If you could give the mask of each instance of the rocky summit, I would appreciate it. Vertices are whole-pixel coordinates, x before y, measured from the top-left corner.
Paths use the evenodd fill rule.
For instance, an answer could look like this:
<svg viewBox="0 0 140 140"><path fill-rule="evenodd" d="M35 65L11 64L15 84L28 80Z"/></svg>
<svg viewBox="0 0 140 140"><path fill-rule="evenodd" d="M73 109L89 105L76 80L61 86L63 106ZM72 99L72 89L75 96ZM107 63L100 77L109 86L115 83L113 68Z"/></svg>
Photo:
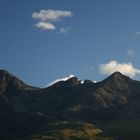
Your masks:
<svg viewBox="0 0 140 140"><path fill-rule="evenodd" d="M132 79L118 72L116 72L111 75L104 80L100 82L95 83L89 80L82 82L76 77L72 77L65 81L60 81L49 87L45 88L40 88L31 86L26 84L22 81L5 70L0 70L0 139L3 140L70 140L139 140L140 138L140 82Z"/></svg>

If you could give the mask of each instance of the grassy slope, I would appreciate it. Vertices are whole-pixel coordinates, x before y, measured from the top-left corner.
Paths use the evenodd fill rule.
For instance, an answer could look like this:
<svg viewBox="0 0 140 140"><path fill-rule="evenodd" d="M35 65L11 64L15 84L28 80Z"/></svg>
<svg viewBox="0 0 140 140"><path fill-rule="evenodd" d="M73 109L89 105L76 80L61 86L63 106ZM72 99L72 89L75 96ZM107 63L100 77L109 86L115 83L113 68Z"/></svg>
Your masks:
<svg viewBox="0 0 140 140"><path fill-rule="evenodd" d="M93 124L87 123L83 123L61 122L56 122L48 124L42 133L40 133L33 135L27 137L21 140L139 140L140 136L140 119L138 118L137 118L130 120L126 119L122 119L114 120L106 122L96 122L96 128Z"/></svg>
<svg viewBox="0 0 140 140"><path fill-rule="evenodd" d="M49 130L45 133L45 132L39 135L30 136L30 137L23 139L26 140L30 140L28 139L33 140L112 140L111 138L103 137L105 136L100 136L100 135L102 132L103 131L98 128L96 128L93 124L87 123L74 123L64 122L66 123L58 122L60 123L56 122L58 123L53 123L48 126Z"/></svg>

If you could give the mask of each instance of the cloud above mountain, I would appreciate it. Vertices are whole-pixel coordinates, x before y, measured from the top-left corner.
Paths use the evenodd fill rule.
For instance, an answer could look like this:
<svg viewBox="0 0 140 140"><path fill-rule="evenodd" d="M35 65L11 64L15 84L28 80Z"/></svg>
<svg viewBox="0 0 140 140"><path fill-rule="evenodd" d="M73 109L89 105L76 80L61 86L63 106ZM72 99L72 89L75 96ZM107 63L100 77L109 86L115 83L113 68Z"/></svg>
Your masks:
<svg viewBox="0 0 140 140"><path fill-rule="evenodd" d="M52 85L60 81L66 81L71 78L76 76L72 75L74 74L69 74L71 75L61 78L57 79L51 82L47 85L45 86L47 87Z"/></svg>
<svg viewBox="0 0 140 140"><path fill-rule="evenodd" d="M60 10L46 9L48 10L43 9L38 12L33 12L32 14L32 18L38 20L38 23L35 24L36 27L43 30L55 30L56 28L56 27L55 23L62 20L64 18L72 17L73 15L71 11Z"/></svg>
<svg viewBox="0 0 140 140"><path fill-rule="evenodd" d="M100 72L105 75L109 75L117 71L121 72L123 74L128 76L133 77L137 74L140 74L140 69L134 67L132 63L120 63L117 61L113 60L105 64L100 64L99 67Z"/></svg>

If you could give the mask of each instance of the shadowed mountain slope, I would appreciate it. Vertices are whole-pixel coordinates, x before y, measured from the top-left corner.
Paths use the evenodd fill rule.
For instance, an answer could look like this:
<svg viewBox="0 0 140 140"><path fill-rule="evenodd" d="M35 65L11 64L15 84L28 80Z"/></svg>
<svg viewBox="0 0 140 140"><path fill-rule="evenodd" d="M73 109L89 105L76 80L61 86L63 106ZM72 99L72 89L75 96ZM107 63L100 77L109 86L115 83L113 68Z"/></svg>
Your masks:
<svg viewBox="0 0 140 140"><path fill-rule="evenodd" d="M113 137L111 138L107 137L108 140L113 138L116 139L120 139L113 133L109 133L110 129L101 124L104 123L108 123L111 127L111 120L113 123L118 122L118 124L124 120L135 120L133 121L139 120L140 112L139 105L140 107L140 82L133 80L126 76L118 72L114 73L104 80L100 82L96 83L86 79L83 83L76 77L72 77L66 81L60 81L49 87L43 89L35 87L30 86L26 84L19 79L8 72L4 70L0 70L0 126L0 137L2 140L11 138L16 140L21 138L30 139L38 139L40 140L46 137L46 139L64 139L68 138L73 139L90 139L90 138L103 140L107 135ZM116 130L114 127L114 131ZM72 136L74 138L70 138ZM125 136L123 139L125 140Z"/></svg>

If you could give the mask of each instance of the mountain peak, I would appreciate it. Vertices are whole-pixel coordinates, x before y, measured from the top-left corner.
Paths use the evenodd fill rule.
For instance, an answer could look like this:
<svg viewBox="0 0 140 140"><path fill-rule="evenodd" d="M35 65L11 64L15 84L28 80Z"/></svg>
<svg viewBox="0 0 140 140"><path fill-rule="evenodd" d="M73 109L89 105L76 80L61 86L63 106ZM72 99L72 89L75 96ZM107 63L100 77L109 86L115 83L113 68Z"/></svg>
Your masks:
<svg viewBox="0 0 140 140"><path fill-rule="evenodd" d="M124 76L121 72L117 71L112 74L110 75L115 78L120 77L124 77Z"/></svg>
<svg viewBox="0 0 140 140"><path fill-rule="evenodd" d="M61 79L55 80L55 81L50 83L49 86L49 87L53 88L51 87L58 87L56 88L65 87L72 87L77 85L81 83L81 79L80 81L77 77L73 76L68 76L70 77L66 77Z"/></svg>
<svg viewBox="0 0 140 140"><path fill-rule="evenodd" d="M7 71L3 69L1 69L0 72L0 92L5 91L8 87L10 91L12 87L13 88L28 90L32 90L35 88L26 84L15 76L10 73Z"/></svg>
<svg viewBox="0 0 140 140"><path fill-rule="evenodd" d="M120 72L118 71L117 71L113 73L108 77L115 78L122 78L126 77L129 78Z"/></svg>
<svg viewBox="0 0 140 140"><path fill-rule="evenodd" d="M1 69L0 72L0 77L3 76L12 76L12 74L11 74L7 71L3 69Z"/></svg>
<svg viewBox="0 0 140 140"><path fill-rule="evenodd" d="M109 81L114 82L112 81L117 82L122 82L120 83L125 82L129 82L132 80L130 78L117 71L115 72L108 77L104 80L102 81Z"/></svg>
<svg viewBox="0 0 140 140"><path fill-rule="evenodd" d="M69 84L74 86L79 84L80 82L80 80L76 77L72 77L70 78L66 81L68 84Z"/></svg>
<svg viewBox="0 0 140 140"><path fill-rule="evenodd" d="M1 68L0 73L4 73L7 72L5 73L9 72L3 69L2 70Z"/></svg>

